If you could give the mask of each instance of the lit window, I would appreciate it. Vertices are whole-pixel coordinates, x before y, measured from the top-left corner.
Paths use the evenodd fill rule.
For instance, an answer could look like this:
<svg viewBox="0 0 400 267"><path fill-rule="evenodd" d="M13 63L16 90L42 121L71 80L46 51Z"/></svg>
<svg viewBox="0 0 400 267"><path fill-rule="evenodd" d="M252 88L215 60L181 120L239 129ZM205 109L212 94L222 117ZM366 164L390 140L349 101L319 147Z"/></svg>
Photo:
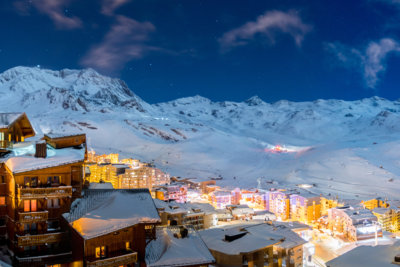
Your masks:
<svg viewBox="0 0 400 267"><path fill-rule="evenodd" d="M0 197L0 205L6 205L5 198L6 197Z"/></svg>
<svg viewBox="0 0 400 267"><path fill-rule="evenodd" d="M24 200L24 212L29 212L30 210L30 200Z"/></svg>
<svg viewBox="0 0 400 267"><path fill-rule="evenodd" d="M31 204L30 202L31 206L31 210L32 212L36 212L37 210L37 200L31 200Z"/></svg>
<svg viewBox="0 0 400 267"><path fill-rule="evenodd" d="M95 257L98 258L102 258L106 257L106 247L104 246L99 246L101 247L96 247L95 252L96 253Z"/></svg>
<svg viewBox="0 0 400 267"><path fill-rule="evenodd" d="M128 241L124 243L126 244L126 250L128 250L132 247L130 247L130 242Z"/></svg>

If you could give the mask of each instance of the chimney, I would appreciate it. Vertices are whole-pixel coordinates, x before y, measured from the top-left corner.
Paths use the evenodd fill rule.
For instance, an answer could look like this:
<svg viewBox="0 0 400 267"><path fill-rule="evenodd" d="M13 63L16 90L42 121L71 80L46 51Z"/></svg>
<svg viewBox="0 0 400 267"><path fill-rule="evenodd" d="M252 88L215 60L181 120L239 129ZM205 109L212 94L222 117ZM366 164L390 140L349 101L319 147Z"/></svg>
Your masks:
<svg viewBox="0 0 400 267"><path fill-rule="evenodd" d="M41 140L37 142L36 141L35 157L40 158L46 158L47 156L47 144L45 140Z"/></svg>
<svg viewBox="0 0 400 267"><path fill-rule="evenodd" d="M400 264L400 254L397 254L394 258L394 263L396 264Z"/></svg>

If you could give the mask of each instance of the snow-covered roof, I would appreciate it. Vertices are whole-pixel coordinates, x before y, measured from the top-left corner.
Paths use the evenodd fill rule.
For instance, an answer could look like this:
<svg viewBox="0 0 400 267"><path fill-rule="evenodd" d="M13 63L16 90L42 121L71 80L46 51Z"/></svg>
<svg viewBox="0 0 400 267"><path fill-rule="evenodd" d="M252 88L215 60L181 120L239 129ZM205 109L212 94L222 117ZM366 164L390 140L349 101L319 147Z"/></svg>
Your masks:
<svg viewBox="0 0 400 267"><path fill-rule="evenodd" d="M217 212L213 206L207 203L195 203L197 202L189 203L179 203L175 201L166 202L158 199L154 199L154 202L158 210L159 209L164 209L164 211L170 213L170 214L187 213L193 213L194 210L200 210L200 212L207 214L212 214Z"/></svg>
<svg viewBox="0 0 400 267"><path fill-rule="evenodd" d="M0 129L8 128L11 125L19 118L25 113L16 112L12 112L14 113L0 113Z"/></svg>
<svg viewBox="0 0 400 267"><path fill-rule="evenodd" d="M392 263L396 255L400 254L400 241L398 241L392 245L372 246L361 246L357 247L342 255L326 263L326 266L331 267L359 267L370 266L389 267L393 267L398 265Z"/></svg>
<svg viewBox="0 0 400 267"><path fill-rule="evenodd" d="M50 138L50 139L54 139L68 137L78 136L85 135L85 133L81 132L70 132L66 133L48 133L44 135Z"/></svg>
<svg viewBox="0 0 400 267"><path fill-rule="evenodd" d="M276 221L276 222L272 223L277 226L282 225L283 225L288 228L294 231L305 230L312 230L312 226L305 224L302 223L297 221L285 222L280 222Z"/></svg>
<svg viewBox="0 0 400 267"><path fill-rule="evenodd" d="M76 200L72 203L70 213L63 214L64 217L77 232L85 239L89 239L106 234L141 223L159 223L161 221L156 208L148 190L146 189L113 190L107 189L100 189L90 190L84 190L84 197Z"/></svg>
<svg viewBox="0 0 400 267"><path fill-rule="evenodd" d="M218 228L214 228L201 231L199 233L209 249L215 251L223 253L227 255L238 255L242 253L249 253L257 251L263 249L272 245L276 245L280 243L284 240L284 236L270 231L265 232L261 235L255 231L249 230L243 225L233 225L235 226L230 226ZM240 234L244 234L244 235L232 241L226 241L224 236L242 235Z"/></svg>
<svg viewBox="0 0 400 267"><path fill-rule="evenodd" d="M299 236L299 235L294 232L288 227L284 225L280 225L263 223L257 225L251 226L247 226L245 229L249 232L255 235L259 235L263 236L271 234L271 233L282 236L284 237L284 241L276 245L276 246L284 249L288 249L296 247L302 245L306 243L306 241Z"/></svg>
<svg viewBox="0 0 400 267"><path fill-rule="evenodd" d="M185 226L188 231L188 236L184 238L178 238L173 235L180 232L180 228L177 226L163 227L157 228L157 239L150 242L146 248L146 262L147 266L152 267L183 266L199 265L213 263L215 260L205 244L194 228L190 226Z"/></svg>
<svg viewBox="0 0 400 267"><path fill-rule="evenodd" d="M355 210L351 209L347 209L343 211L352 219L354 225L355 224L364 220L376 220L376 216L368 209L359 209Z"/></svg>
<svg viewBox="0 0 400 267"><path fill-rule="evenodd" d="M112 183L108 182L100 183L93 182L89 184L89 189L113 189Z"/></svg>
<svg viewBox="0 0 400 267"><path fill-rule="evenodd" d="M4 158L0 160L1 162L5 162L6 166L14 173L20 173L35 170L48 168L58 166L80 162L84 160L85 153L85 149L70 148L56 149L52 148L51 146L47 146L47 158L41 158L35 157L35 144L28 142L23 142L21 143L14 144L12 152L10 153Z"/></svg>

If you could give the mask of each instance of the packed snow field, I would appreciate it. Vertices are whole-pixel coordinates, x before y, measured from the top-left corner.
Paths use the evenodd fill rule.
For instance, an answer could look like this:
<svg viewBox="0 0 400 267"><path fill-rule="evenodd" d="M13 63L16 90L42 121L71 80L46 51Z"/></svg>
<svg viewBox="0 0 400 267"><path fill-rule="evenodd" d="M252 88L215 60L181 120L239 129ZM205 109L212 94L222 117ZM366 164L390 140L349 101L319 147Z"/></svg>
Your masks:
<svg viewBox="0 0 400 267"><path fill-rule="evenodd" d="M313 185L308 190L317 193L336 195L345 198L387 197L393 199L397 198L400 187L400 101L391 101L376 97L354 101L330 100L318 100L311 102L291 102L283 100L272 104L263 101L255 96L243 102L214 102L199 96L189 97L152 105L147 103L134 94L123 81L103 76L91 69L54 71L36 68L15 67L0 74L1 112L26 112L38 135L51 132L83 132L87 134L89 147L100 153L116 152L124 156L155 163L158 167L176 176L189 177L205 180L211 177L223 177L218 183L223 186L249 188L257 186L257 180L261 177L261 186L278 188L293 187L299 184Z"/></svg>

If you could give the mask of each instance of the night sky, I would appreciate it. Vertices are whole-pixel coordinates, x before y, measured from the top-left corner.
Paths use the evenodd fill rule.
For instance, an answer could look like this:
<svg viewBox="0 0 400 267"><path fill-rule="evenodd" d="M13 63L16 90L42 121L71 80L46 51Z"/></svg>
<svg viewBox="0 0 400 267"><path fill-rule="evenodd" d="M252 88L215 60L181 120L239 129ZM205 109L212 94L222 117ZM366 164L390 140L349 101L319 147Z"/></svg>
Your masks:
<svg viewBox="0 0 400 267"><path fill-rule="evenodd" d="M302 101L331 98L353 100L376 95L394 100L399 98L400 71L400 0L354 0L278 1L194 0L31 0L0 1L0 71L20 65L54 69L70 68L75 69L92 68L103 74L123 79L135 93L150 103L167 101L186 96L201 95L215 101L231 100L242 101L256 94L268 103L283 99Z"/></svg>

